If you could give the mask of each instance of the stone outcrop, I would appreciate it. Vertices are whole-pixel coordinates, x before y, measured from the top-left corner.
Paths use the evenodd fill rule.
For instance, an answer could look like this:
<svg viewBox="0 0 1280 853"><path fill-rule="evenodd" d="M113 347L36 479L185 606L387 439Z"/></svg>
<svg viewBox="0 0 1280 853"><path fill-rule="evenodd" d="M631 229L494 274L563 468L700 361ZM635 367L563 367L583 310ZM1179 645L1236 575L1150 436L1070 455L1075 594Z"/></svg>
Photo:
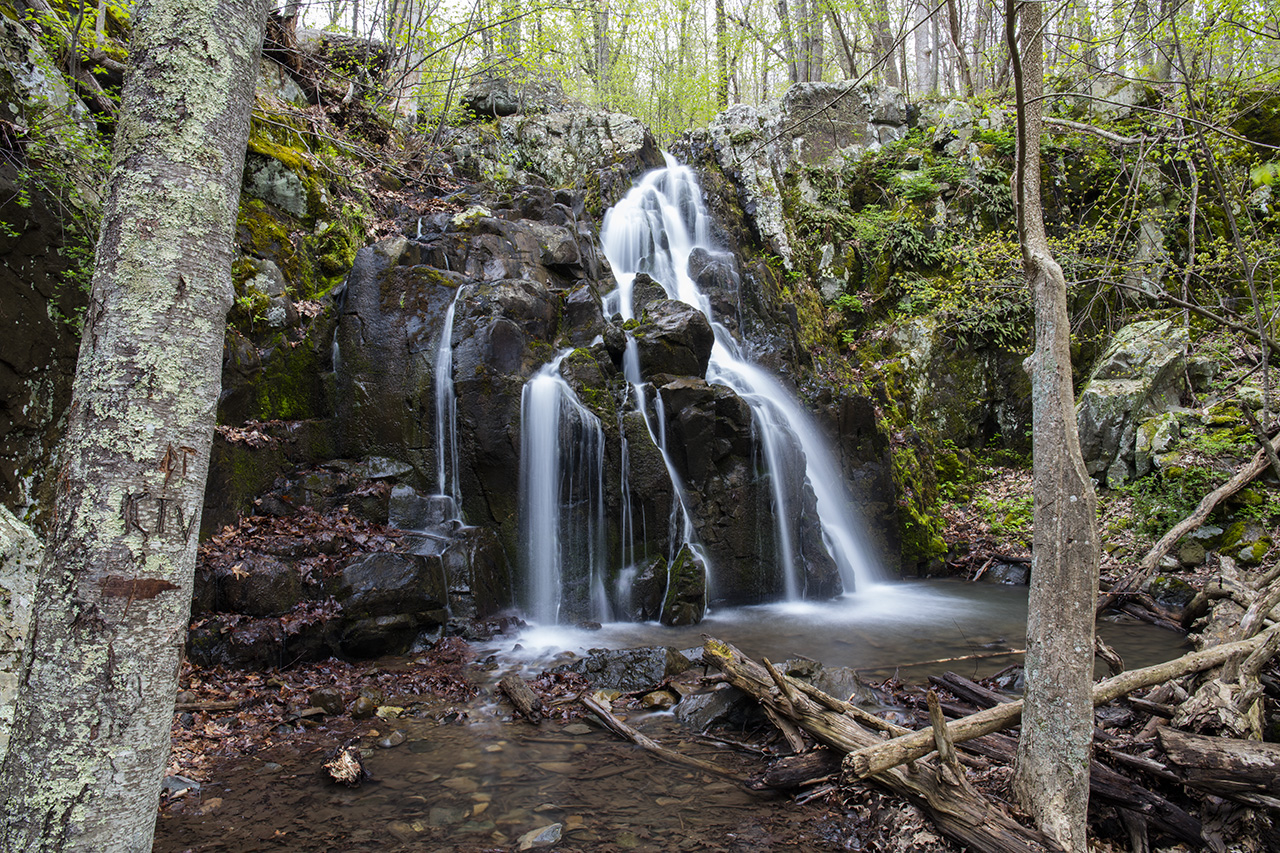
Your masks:
<svg viewBox="0 0 1280 853"><path fill-rule="evenodd" d="M904 96L898 90L866 84L853 87L846 83L810 83L793 85L781 101L760 108L738 104L717 116L704 131L721 169L737 183L744 210L754 223L765 247L791 266L794 235L784 211L784 193L790 180L801 179L797 191L802 194L815 192L803 180L803 167L833 166L837 171L845 161L907 134L907 109Z"/></svg>
<svg viewBox="0 0 1280 853"><path fill-rule="evenodd" d="M1083 457L1089 474L1109 488L1117 488L1136 474L1141 475L1150 470L1152 453L1167 445L1171 425L1166 421L1148 422L1177 408L1185 382L1186 355L1189 342L1187 330L1171 320L1154 320L1130 324L1117 332L1110 345L1095 365L1082 392L1076 410Z"/></svg>

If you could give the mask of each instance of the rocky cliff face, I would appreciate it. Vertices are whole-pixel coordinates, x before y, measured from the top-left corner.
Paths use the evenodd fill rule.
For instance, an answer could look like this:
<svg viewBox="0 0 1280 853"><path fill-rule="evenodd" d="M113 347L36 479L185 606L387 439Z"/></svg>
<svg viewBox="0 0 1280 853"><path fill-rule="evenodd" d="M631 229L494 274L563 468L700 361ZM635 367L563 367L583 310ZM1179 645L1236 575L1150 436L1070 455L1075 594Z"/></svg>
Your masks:
<svg viewBox="0 0 1280 853"><path fill-rule="evenodd" d="M598 246L598 216L646 169L662 164L650 135L632 119L570 109L504 117L494 124L456 132L451 144L458 190L400 195L395 233L359 250L345 278L336 273L363 214L339 203L308 161L268 134L255 137L255 164L247 173L240 232L244 260L237 266L237 300L227 337L221 417L203 520L206 537L241 515L348 512L371 523L414 529L404 583L430 586L430 601L408 614L353 606L343 629L323 635L328 648L351 653L386 651L408 635L456 616L483 617L520 599L523 577L519 498L522 394L531 375L561 355L560 372L603 431L601 485L607 598L613 615L685 621L698 618L709 594L726 605L770 600L783 594L776 570L771 486L763 470L759 426L735 392L706 380L713 333L702 314L649 285L632 322L606 314L603 298L615 285ZM896 524L887 442L868 400L820 379L802 344L796 312L779 291L778 275L735 203L714 196L726 185L710 187L722 252L697 251L690 269L722 322L758 361L807 394L878 537L882 562L894 565ZM293 577L293 563L311 557L271 552L257 562L204 577L198 601L201 613L236 607L256 621L264 599L240 573ZM840 592L840 580L815 522L797 525L805 594L818 598ZM361 600L363 555L338 574L351 582L266 583L296 601ZM450 355L457 450L442 456L438 395L441 351ZM660 424L636 410L622 364L628 338L634 339L651 406L660 406ZM680 549L684 537L674 524L672 473L685 484L689 517L702 550ZM581 618L592 612L586 580L566 576L565 618ZM802 478L779 486L803 519L814 514L814 491ZM459 508L438 501L442 458ZM271 615L300 605L270 597ZM364 568L395 576L384 559ZM671 451L667 463L655 443L655 432ZM709 586L701 576L704 563L715 568Z"/></svg>

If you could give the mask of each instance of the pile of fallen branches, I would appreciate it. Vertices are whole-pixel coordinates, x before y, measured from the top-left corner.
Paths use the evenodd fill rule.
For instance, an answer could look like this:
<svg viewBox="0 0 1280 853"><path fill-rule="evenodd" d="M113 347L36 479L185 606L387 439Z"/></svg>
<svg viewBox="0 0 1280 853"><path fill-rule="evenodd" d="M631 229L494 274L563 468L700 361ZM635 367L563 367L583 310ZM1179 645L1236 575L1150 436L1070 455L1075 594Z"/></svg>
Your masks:
<svg viewBox="0 0 1280 853"><path fill-rule="evenodd" d="M1149 834L1198 847L1226 849L1222 838L1234 829L1267 825L1265 810L1280 806L1280 747L1236 736L1243 720L1261 720L1262 672L1280 647L1280 624L1261 630L1262 619L1242 621L1235 640L1203 648L1172 661L1111 676L1094 685L1093 700L1099 711L1091 773L1091 813L1096 832L1125 835L1135 851L1149 851ZM901 795L925 811L941 832L972 849L997 853L1059 850L1053 841L1030 826L1014 806L972 781L987 778L991 768L1012 764L1017 739L1003 733L1019 724L1023 703L952 673L932 678L933 685L918 703L917 731L891 723L764 662L752 661L729 643L707 637L702 659L722 672L725 679L757 701L794 750L745 783L748 787L790 790L824 784L855 797L858 786L872 784ZM724 771L666 749L615 718L602 697L583 697L582 703L611 729L669 761L724 775ZM1211 822L1195 815L1198 794L1232 804L1231 809L1215 808ZM1269 589L1254 601L1258 613L1270 599Z"/></svg>

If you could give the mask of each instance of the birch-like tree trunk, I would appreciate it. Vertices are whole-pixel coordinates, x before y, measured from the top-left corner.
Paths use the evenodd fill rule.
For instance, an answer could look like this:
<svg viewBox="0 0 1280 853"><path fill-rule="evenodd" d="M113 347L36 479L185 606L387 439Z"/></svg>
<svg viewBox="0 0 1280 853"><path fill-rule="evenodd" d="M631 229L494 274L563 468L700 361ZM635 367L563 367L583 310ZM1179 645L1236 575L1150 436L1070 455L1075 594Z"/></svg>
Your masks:
<svg viewBox="0 0 1280 853"><path fill-rule="evenodd" d="M188 622L201 508L219 390L225 318L232 299L233 234L267 3L261 0L149 0L136 12L131 71L124 87L110 180L60 467L53 525L38 583L32 647L27 656L9 751L0 774L0 850L23 851L150 852L162 775L166 766L179 662Z"/></svg>
<svg viewBox="0 0 1280 853"><path fill-rule="evenodd" d="M1035 349L1026 363L1032 383L1033 423L1033 560L1027 633L1025 706L1015 768L1014 790L1040 829L1056 839L1067 853L1085 853L1093 718L1091 694L1094 647L1094 615L1099 573L1096 497L1081 456L1074 406L1065 277L1048 246L1040 194L1040 149L1043 79L1042 5L1034 2L1021 3L1021 52L1014 39L1015 0L1006 0L1007 35L1014 68L1018 113L1018 160L1015 181L1019 233L1025 270L1035 301Z"/></svg>

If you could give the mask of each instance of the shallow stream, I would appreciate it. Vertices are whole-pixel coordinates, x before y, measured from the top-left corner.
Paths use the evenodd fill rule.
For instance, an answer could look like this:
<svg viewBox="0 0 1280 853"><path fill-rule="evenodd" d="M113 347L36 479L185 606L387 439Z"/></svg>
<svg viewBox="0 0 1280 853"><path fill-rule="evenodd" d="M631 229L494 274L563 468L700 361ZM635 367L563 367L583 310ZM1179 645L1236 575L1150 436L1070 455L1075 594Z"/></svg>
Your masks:
<svg viewBox="0 0 1280 853"><path fill-rule="evenodd" d="M374 719L358 743L368 747L394 731L404 732L404 741L389 749L369 749L367 763L374 779L356 790L334 786L320 773L326 752L348 735L321 726L247 756L222 763L197 797L161 810L155 851L459 851L463 853L512 849L523 834L559 822L565 834L557 850L628 851L815 851L859 849L859 835L878 830L818 803L798 807L788 796L754 794L724 779L668 766L588 722L545 721L539 728L509 719L510 708L495 699L491 688L467 706L410 706L400 719ZM852 666L874 681L898 672L905 681L923 682L928 674L951 669L973 678L988 675L1022 659L1007 650L1023 648L1027 588L945 581L887 584L835 602L760 606L712 613L700 626L675 630L652 624L611 624L597 630L535 627L481 649L501 662L491 679L514 664L540 670L566 651L662 644L684 649L701 645L704 632L732 642L749 655L778 661L801 654L832 666ZM745 777L763 767L758 758L700 741L667 714L633 713L629 721L667 746L723 764ZM1103 633L1132 669L1179 655L1183 638L1144 624L1103 623Z"/></svg>

